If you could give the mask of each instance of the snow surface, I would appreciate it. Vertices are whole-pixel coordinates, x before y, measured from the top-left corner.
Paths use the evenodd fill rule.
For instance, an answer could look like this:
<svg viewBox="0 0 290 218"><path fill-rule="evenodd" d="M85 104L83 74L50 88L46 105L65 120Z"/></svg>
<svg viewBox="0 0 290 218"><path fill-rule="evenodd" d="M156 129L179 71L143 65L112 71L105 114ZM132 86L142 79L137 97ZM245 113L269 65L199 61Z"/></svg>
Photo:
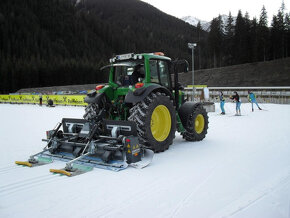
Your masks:
<svg viewBox="0 0 290 218"><path fill-rule="evenodd" d="M49 165L32 168L23 167L14 165L14 160L27 160L30 154L40 151L45 144L40 140L45 137L45 131L51 129L64 117L81 118L85 108L59 106L54 108L50 108L33 105L12 105L0 104L1 129L0 134L1 149L0 158L0 217L136 217L226 217L269 218L290 217L290 141L289 134L290 112L290 105L264 104L260 106L267 110L251 112L249 104L242 104L241 110L244 115L239 117L234 116L234 103L226 103L226 116L219 115L220 111L218 103L216 112L209 114L209 127L207 137L201 142L185 142L178 133L174 143L168 151L155 155L152 164L141 170L133 168L128 168L124 171L116 172L99 169L71 178L50 173L49 168L62 168L65 164L61 162L55 162Z"/></svg>

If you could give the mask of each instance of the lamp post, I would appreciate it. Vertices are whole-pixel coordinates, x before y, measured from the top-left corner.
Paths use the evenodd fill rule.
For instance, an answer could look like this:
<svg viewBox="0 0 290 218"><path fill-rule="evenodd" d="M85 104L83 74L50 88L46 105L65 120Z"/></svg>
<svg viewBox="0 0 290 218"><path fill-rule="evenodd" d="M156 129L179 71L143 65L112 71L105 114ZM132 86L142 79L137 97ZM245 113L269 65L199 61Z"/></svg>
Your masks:
<svg viewBox="0 0 290 218"><path fill-rule="evenodd" d="M188 49L189 47L192 51L192 84L193 88L192 86L193 95L192 100L194 101L195 90L194 85L194 47L198 46L197 45L196 43L188 43Z"/></svg>

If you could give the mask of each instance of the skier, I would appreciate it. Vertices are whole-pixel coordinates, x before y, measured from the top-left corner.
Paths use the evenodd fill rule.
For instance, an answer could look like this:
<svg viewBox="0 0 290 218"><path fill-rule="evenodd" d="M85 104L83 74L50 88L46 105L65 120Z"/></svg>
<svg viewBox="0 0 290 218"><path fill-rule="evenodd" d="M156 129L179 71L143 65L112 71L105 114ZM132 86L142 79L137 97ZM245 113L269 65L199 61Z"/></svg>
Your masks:
<svg viewBox="0 0 290 218"><path fill-rule="evenodd" d="M248 91L248 99L250 103L251 101L252 108L252 112L254 112L253 104L255 103L260 111L261 110L262 110L259 106L256 100L256 97L254 93L250 91Z"/></svg>
<svg viewBox="0 0 290 218"><path fill-rule="evenodd" d="M236 95L230 96L230 98L236 101L236 114L234 115L238 116L241 116L241 111L240 107L241 105L241 101L239 96L237 92L235 90L234 94Z"/></svg>
<svg viewBox="0 0 290 218"><path fill-rule="evenodd" d="M221 90L219 96L220 102L220 106L222 113L220 114L225 115L225 111L224 107L225 101L223 94L223 93Z"/></svg>
<svg viewBox="0 0 290 218"><path fill-rule="evenodd" d="M39 97L39 105L42 106L42 94L40 92Z"/></svg>

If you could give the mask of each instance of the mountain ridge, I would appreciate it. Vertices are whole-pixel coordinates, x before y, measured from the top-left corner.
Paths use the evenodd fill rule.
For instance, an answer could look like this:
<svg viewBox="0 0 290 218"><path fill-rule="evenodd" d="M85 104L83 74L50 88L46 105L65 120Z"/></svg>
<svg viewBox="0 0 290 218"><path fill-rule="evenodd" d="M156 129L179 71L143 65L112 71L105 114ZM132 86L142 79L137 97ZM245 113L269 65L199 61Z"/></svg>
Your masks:
<svg viewBox="0 0 290 218"><path fill-rule="evenodd" d="M179 18L188 23L196 28L197 26L199 21L201 25L201 26L204 31L208 32L210 31L211 21L205 21L198 18L194 16L186 16ZM221 16L224 27L226 26L227 22L229 16L222 14L224 15L219 15ZM233 19L233 25L237 24L236 23L236 17L232 17Z"/></svg>

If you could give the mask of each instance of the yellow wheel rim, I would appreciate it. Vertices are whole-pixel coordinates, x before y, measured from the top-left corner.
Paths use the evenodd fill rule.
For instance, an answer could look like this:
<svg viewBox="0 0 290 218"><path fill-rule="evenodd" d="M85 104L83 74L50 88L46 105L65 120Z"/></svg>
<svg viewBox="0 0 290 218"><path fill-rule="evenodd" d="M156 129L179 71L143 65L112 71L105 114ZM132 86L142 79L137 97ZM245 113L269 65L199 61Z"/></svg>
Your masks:
<svg viewBox="0 0 290 218"><path fill-rule="evenodd" d="M205 124L204 116L202 114L198 114L196 118L195 119L195 131L199 134L203 132Z"/></svg>
<svg viewBox="0 0 290 218"><path fill-rule="evenodd" d="M167 107L163 105L158 105L154 110L151 117L151 131L152 135L155 139L156 140L160 142L165 140L168 136L170 132L171 128L171 118L170 113Z"/></svg>

